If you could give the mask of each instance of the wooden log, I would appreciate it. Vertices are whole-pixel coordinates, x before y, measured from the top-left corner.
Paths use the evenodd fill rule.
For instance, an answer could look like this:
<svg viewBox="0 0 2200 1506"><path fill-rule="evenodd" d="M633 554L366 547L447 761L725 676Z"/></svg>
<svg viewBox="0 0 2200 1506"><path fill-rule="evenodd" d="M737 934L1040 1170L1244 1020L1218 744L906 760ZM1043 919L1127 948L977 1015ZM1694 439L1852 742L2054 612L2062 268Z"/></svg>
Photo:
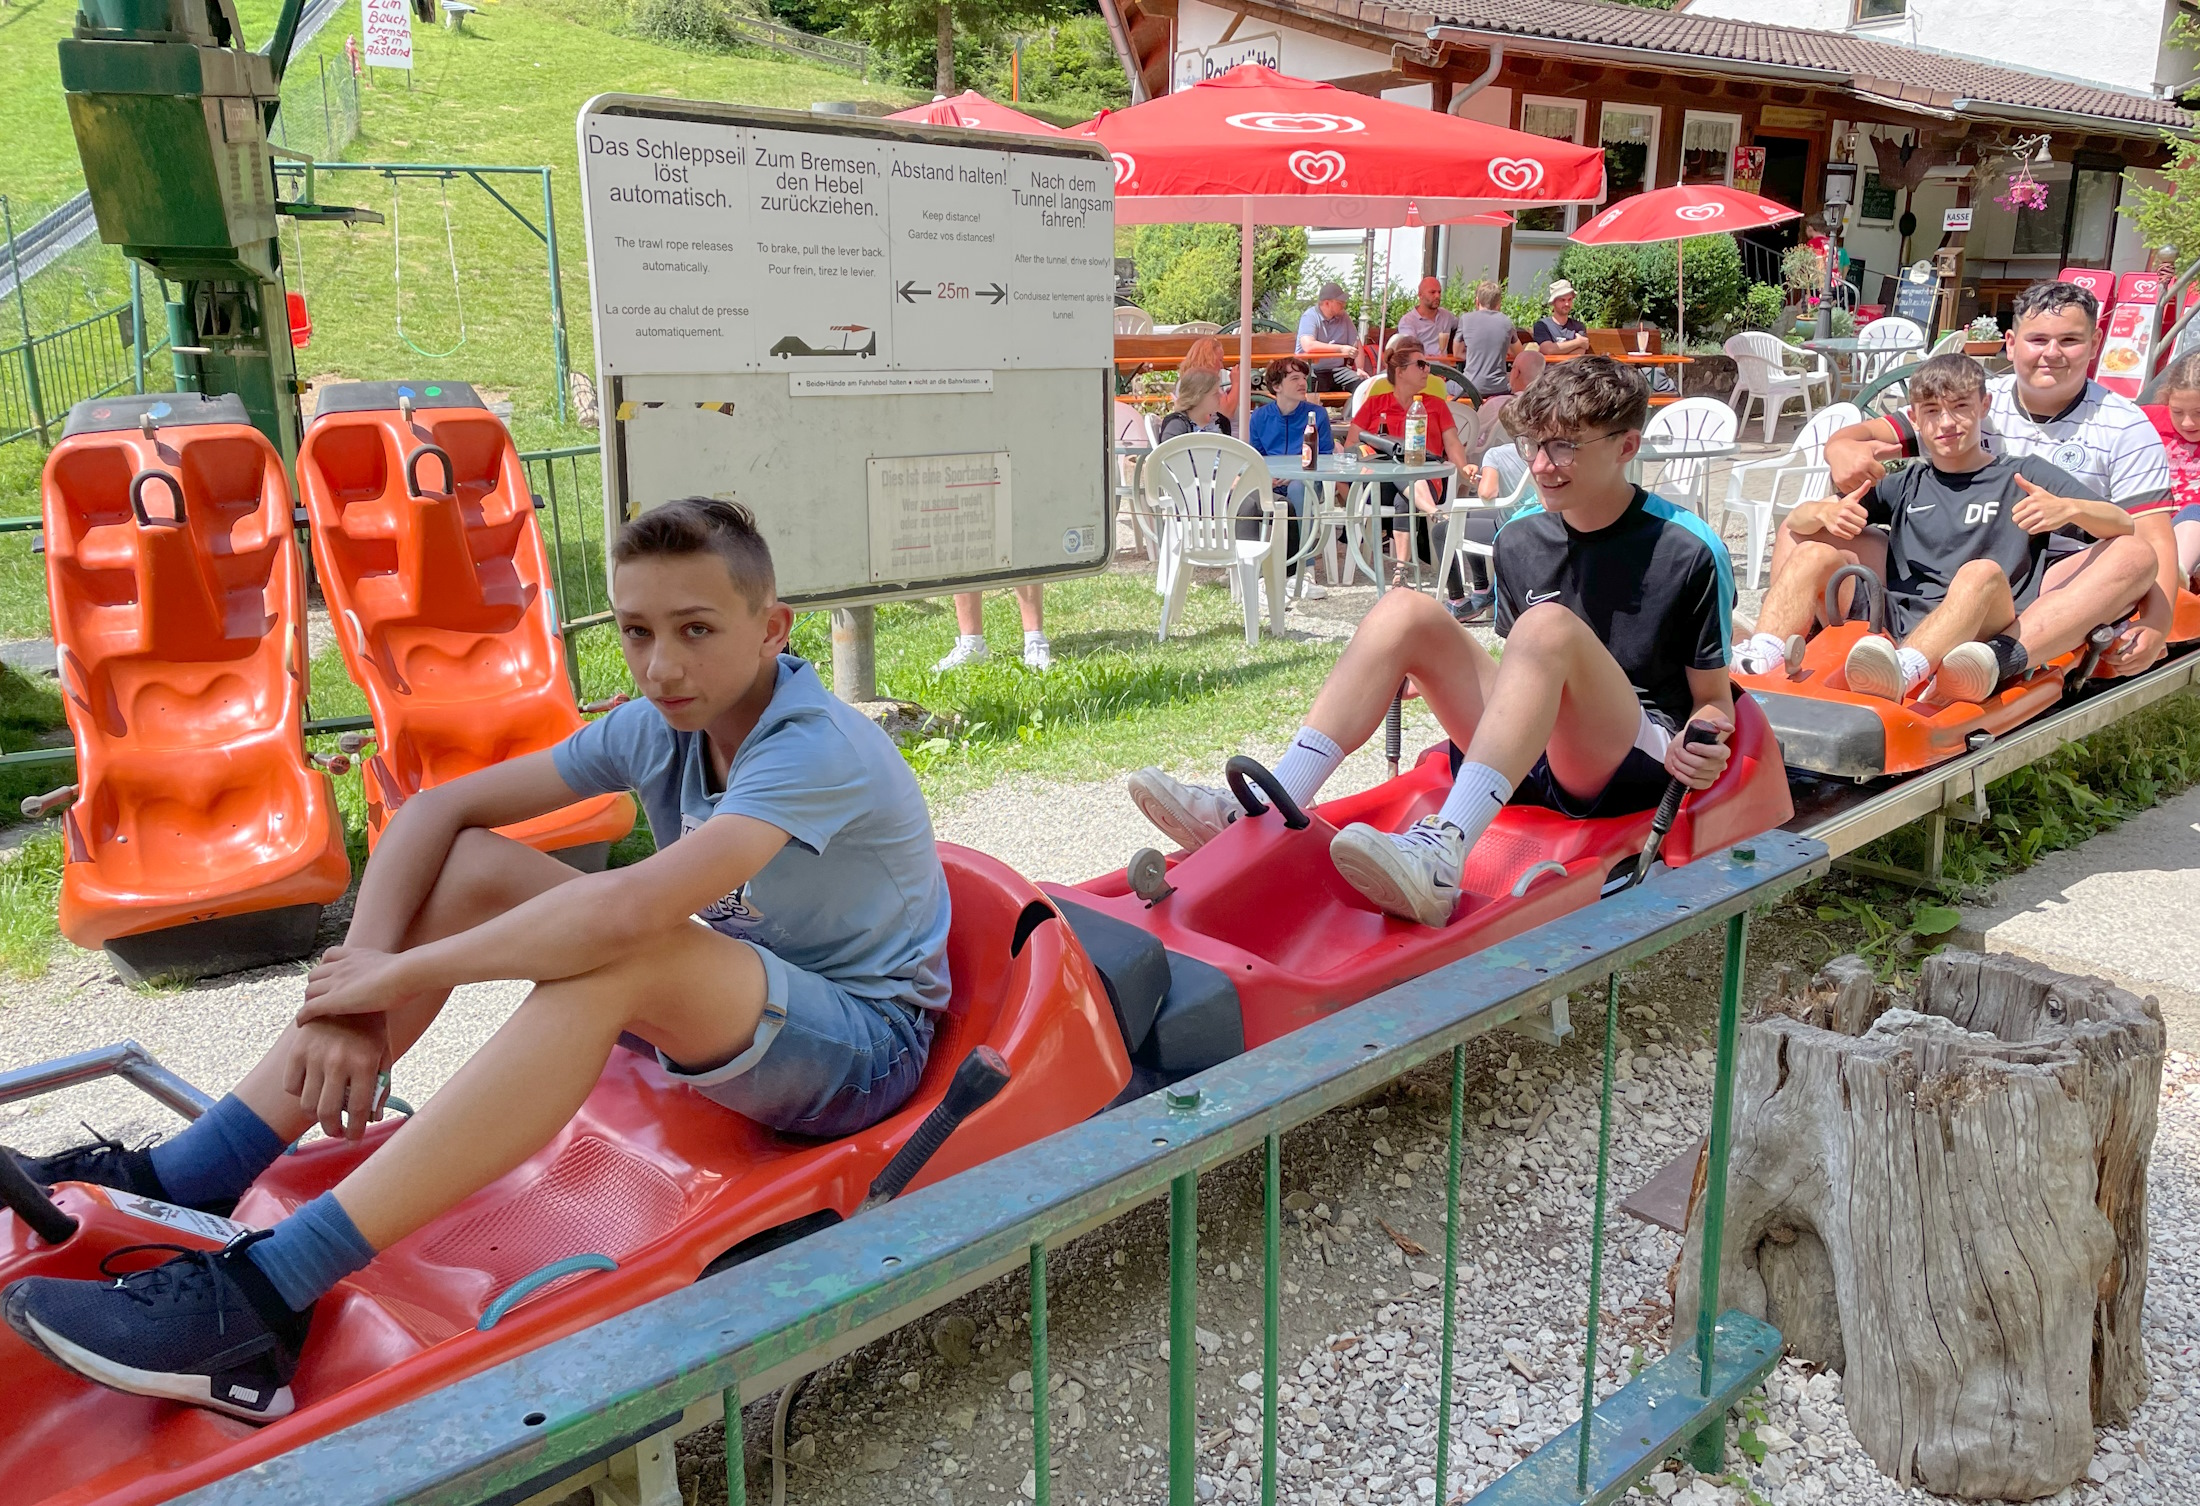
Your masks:
<svg viewBox="0 0 2200 1506"><path fill-rule="evenodd" d="M1740 1030L1735 1083L1735 1127L1722 1255L1722 1303L1773 1322L1798 1358L1842 1372L1848 1421L1859 1442L1895 1481L1969 1499L2030 1499L2056 1492L2084 1473L2098 1424L2121 1425L2148 1390L2141 1335L2147 1253L2146 1188L2165 1038L2157 1002L2012 956L1946 952L1925 961L1915 997L1888 997L1859 958L1837 959L1802 993L1772 1000ZM1701 1209L1692 1212L1676 1290L1676 1333L1693 1331L1702 1235Z"/></svg>

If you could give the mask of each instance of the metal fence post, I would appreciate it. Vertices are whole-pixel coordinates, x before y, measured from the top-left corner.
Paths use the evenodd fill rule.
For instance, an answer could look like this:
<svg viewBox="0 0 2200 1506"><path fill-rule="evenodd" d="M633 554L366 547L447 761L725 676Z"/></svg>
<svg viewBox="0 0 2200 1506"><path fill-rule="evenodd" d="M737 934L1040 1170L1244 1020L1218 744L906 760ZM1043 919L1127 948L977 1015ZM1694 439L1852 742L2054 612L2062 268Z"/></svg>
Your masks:
<svg viewBox="0 0 2200 1506"><path fill-rule="evenodd" d="M1046 1253L1044 1242L1033 1242L1029 1253L1031 1378L1033 1407L1032 1437L1033 1449L1034 1506L1050 1506L1051 1456L1049 1402L1049 1364L1047 1330Z"/></svg>
<svg viewBox="0 0 2200 1506"><path fill-rule="evenodd" d="M547 256L554 344L556 399L558 420L562 426L567 420L567 391L569 384L569 358L566 322L563 302L551 173L548 167L541 169L545 221L544 234Z"/></svg>
<svg viewBox="0 0 2200 1506"><path fill-rule="evenodd" d="M1722 1310L1720 1279L1731 1134L1734 1056L1737 1044L1739 1003L1746 955L1747 911L1727 921L1705 1196L1696 1341L1700 1395L1712 1395L1715 1327ZM1689 1462L1701 1473L1716 1474L1723 1470L1725 1454L1725 1420L1723 1414L1692 1441Z"/></svg>
<svg viewBox="0 0 2200 1506"><path fill-rule="evenodd" d="M727 1506L746 1506L746 1449L739 1386L735 1385L727 1388L723 1394L724 1422L724 1455L727 1472Z"/></svg>
<svg viewBox="0 0 2200 1506"><path fill-rule="evenodd" d="M1196 1318L1197 1256L1197 1171L1178 1174L1171 1182L1170 1199L1169 1506L1194 1506L1197 1457L1196 1376L1197 1341Z"/></svg>
<svg viewBox="0 0 2200 1506"><path fill-rule="evenodd" d="M131 265L132 348L134 375L134 390L142 394L145 390L145 364L147 349L144 321L144 304L142 282L143 264L133 259Z"/></svg>
<svg viewBox="0 0 2200 1506"><path fill-rule="evenodd" d="M28 313L25 281L12 224L12 213L7 196L0 193L0 233L4 233L7 241L22 334L22 345L27 391L34 424L42 446L50 445L49 426L45 411Z"/></svg>

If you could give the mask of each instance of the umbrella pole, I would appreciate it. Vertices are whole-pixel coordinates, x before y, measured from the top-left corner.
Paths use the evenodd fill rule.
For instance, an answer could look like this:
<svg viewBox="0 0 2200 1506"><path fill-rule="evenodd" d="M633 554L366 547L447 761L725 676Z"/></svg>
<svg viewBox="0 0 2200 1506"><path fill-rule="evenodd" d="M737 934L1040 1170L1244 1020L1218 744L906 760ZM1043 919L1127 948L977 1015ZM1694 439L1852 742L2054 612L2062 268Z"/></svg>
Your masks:
<svg viewBox="0 0 2200 1506"><path fill-rule="evenodd" d="M1252 328L1254 295L1255 227L1249 206L1241 224L1241 290L1239 332L1239 361L1237 377L1237 438L1249 439L1250 396L1252 385Z"/></svg>
<svg viewBox="0 0 2200 1506"><path fill-rule="evenodd" d="M1677 311L1676 354L1684 354L1685 340L1685 304L1684 283L1685 239L1678 239L1676 243L1676 289Z"/></svg>

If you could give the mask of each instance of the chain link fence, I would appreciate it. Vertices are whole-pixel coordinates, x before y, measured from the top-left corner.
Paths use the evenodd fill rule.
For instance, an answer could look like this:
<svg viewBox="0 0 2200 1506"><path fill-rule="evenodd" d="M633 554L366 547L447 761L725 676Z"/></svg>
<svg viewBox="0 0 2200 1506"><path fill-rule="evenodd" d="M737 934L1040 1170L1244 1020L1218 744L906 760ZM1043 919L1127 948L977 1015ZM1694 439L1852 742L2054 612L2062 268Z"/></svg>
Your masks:
<svg viewBox="0 0 2200 1506"><path fill-rule="evenodd" d="M285 75L281 90L281 105L269 138L275 145L322 162L337 159L360 132L360 104L358 79L345 54L330 55L326 50L313 59L296 59Z"/></svg>

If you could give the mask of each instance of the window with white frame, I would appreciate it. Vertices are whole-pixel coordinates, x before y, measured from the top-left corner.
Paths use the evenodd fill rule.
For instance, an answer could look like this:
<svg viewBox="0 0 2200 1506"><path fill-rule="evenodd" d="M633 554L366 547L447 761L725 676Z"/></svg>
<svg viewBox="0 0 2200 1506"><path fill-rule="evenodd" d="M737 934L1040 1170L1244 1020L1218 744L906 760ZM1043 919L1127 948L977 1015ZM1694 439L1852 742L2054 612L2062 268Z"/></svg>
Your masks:
<svg viewBox="0 0 2200 1506"><path fill-rule="evenodd" d="M1737 115L1713 114L1690 111L1685 114L1680 183L1732 186L1734 150L1740 141L1741 117Z"/></svg>
<svg viewBox="0 0 2200 1506"><path fill-rule="evenodd" d="M1525 96L1521 103L1519 129L1526 133L1577 144L1581 141L1584 107L1580 101ZM1573 211L1570 207L1556 206L1518 211L1515 231L1563 234L1572 228Z"/></svg>
<svg viewBox="0 0 2200 1506"><path fill-rule="evenodd" d="M1600 111L1599 139L1604 151L1607 203L1614 203L1653 187L1657 157L1659 112L1657 107L1606 103Z"/></svg>

